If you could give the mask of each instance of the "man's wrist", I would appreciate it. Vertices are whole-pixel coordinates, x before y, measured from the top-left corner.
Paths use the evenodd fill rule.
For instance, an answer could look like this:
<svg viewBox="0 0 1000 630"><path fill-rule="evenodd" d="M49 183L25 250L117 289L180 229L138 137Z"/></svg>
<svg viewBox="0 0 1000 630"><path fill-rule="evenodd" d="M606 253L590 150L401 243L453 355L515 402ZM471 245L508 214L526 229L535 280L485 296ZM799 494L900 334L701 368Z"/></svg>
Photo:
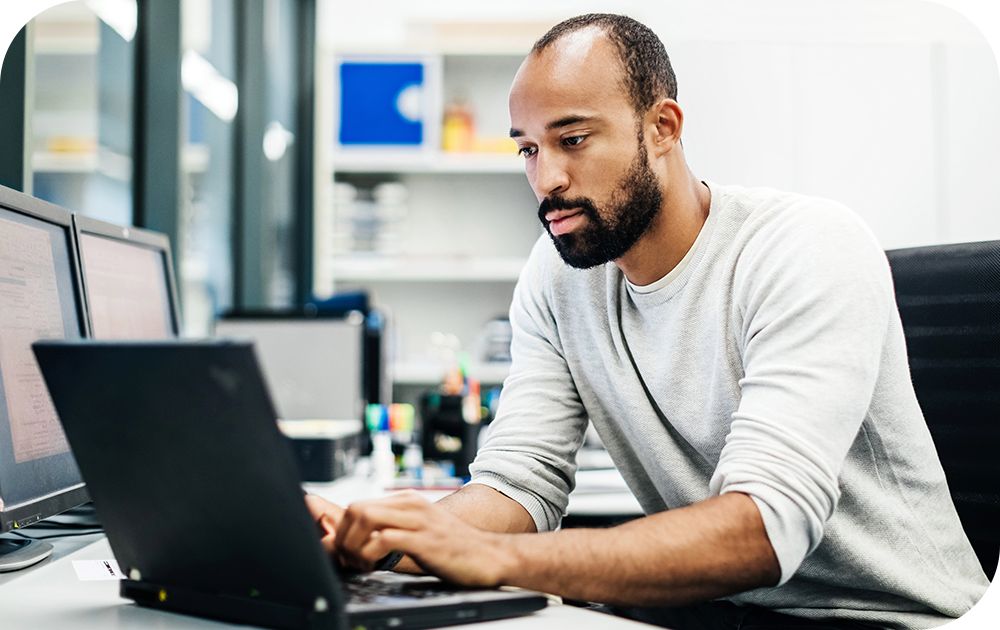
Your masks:
<svg viewBox="0 0 1000 630"><path fill-rule="evenodd" d="M511 585L515 583L518 577L522 575L523 569L521 564L522 558L517 540L526 535L504 534L492 534L489 548L495 551L494 565L497 571L496 585Z"/></svg>

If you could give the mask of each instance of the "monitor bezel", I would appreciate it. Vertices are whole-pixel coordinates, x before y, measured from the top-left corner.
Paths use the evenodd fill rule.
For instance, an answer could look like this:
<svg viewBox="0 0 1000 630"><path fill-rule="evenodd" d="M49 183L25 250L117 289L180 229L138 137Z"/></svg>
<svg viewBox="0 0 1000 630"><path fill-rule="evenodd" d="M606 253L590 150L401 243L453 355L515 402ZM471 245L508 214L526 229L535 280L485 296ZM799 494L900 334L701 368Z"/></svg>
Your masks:
<svg viewBox="0 0 1000 630"><path fill-rule="evenodd" d="M80 253L79 264L83 290L85 311L89 324L91 315L86 282L85 266L80 239L83 234L107 238L160 251L163 256L166 269L172 330L175 337L181 337L182 324L175 280L171 245L168 236L159 232L132 226L123 226L75 213L72 215L74 239Z"/></svg>
<svg viewBox="0 0 1000 630"><path fill-rule="evenodd" d="M73 223L73 215L69 210L0 185L0 208L64 228L71 270L71 276L77 304L77 319L82 338L90 338L89 319L85 310L84 293L79 253ZM26 527L90 500L85 484L81 483L29 502L12 507L4 506L0 511L0 533Z"/></svg>

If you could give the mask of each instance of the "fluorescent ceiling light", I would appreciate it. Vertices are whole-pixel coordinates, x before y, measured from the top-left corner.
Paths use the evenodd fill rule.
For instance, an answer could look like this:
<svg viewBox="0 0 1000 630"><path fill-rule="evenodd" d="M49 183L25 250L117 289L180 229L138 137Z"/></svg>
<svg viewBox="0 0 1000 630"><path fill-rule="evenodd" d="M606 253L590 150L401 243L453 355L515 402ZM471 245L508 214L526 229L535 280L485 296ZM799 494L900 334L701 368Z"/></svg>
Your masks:
<svg viewBox="0 0 1000 630"><path fill-rule="evenodd" d="M267 159L272 162L277 162L284 156L288 148L294 141L294 135L289 131L278 121L273 121L267 126L263 140L263 151Z"/></svg>
<svg viewBox="0 0 1000 630"><path fill-rule="evenodd" d="M185 90L201 103L220 119L226 122L232 122L238 110L238 89L234 83L225 77L207 60L196 52L189 50L183 54L181 70L182 84Z"/></svg>
<svg viewBox="0 0 1000 630"><path fill-rule="evenodd" d="M135 36L137 28L137 7L136 0L87 0L86 5L97 17L120 35L126 41L131 42Z"/></svg>

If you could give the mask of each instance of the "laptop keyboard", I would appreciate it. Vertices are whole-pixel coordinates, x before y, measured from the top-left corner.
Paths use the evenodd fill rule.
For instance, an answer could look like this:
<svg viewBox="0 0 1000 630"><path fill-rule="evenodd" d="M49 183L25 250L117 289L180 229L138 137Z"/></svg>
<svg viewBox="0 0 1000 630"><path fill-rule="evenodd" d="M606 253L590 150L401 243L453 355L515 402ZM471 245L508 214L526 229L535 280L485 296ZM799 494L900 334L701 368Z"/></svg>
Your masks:
<svg viewBox="0 0 1000 630"><path fill-rule="evenodd" d="M438 582L386 582L367 579L359 576L344 580L343 585L347 593L349 601L353 603L377 603L384 602L387 598L395 600L399 598L416 599L454 595L456 590L454 585L444 586Z"/></svg>

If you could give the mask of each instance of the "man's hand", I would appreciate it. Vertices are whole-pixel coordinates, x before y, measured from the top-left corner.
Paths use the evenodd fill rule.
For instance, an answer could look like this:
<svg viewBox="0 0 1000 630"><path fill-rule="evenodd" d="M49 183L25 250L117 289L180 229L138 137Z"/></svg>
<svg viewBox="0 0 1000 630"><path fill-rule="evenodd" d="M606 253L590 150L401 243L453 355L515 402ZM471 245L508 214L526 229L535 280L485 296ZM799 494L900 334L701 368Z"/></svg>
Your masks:
<svg viewBox="0 0 1000 630"><path fill-rule="evenodd" d="M741 493L726 493L686 507L676 508L606 529L573 529L544 533L522 533L534 528L529 515L513 501L489 488L473 484L435 505L412 492L399 493L383 499L352 504L346 510L316 497L307 497L307 503L323 532L323 544L343 565L365 571L372 569L377 561L394 550L407 554L406 563L413 562L427 572L460 584L489 587L504 584L557 594L573 599L631 606L668 606L704 601L763 586L773 586L780 579L780 566L769 540L758 508L750 497ZM499 520L508 534L483 529ZM415 570L412 564L400 570Z"/></svg>
<svg viewBox="0 0 1000 630"><path fill-rule="evenodd" d="M378 560L393 551L402 551L427 572L453 582L471 586L497 586L508 571L512 556L507 550L508 536L482 530L468 524L442 506L431 503L414 492L400 492L383 499L352 504L344 511L337 527L338 533L333 539L336 556L348 567L370 572Z"/></svg>
<svg viewBox="0 0 1000 630"><path fill-rule="evenodd" d="M315 495L305 494L306 505L317 524L321 538L321 542L325 551L330 554L334 554L336 534L340 526L345 510L339 506Z"/></svg>

